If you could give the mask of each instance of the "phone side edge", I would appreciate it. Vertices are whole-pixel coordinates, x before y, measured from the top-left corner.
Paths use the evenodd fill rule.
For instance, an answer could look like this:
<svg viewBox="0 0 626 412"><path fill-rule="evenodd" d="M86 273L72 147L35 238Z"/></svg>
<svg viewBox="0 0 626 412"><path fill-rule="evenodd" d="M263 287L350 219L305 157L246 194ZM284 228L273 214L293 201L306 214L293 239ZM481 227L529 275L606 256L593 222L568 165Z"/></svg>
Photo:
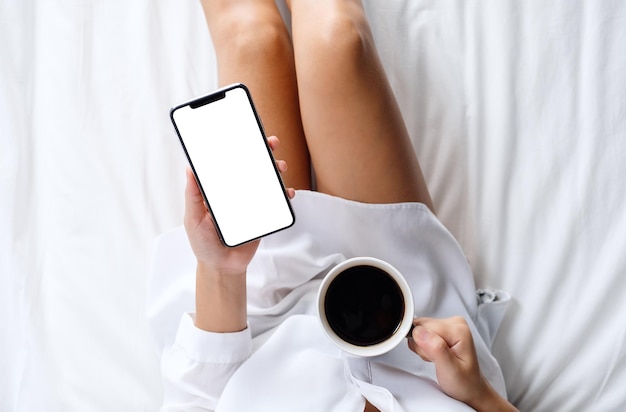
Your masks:
<svg viewBox="0 0 626 412"><path fill-rule="evenodd" d="M174 114L179 109L189 106L190 102L185 102L170 109L170 119L175 130L180 146L187 161L188 166L192 172L195 182L202 197L205 207L211 216L217 233L220 240L223 245L228 246L221 230L214 217L212 209L198 175L185 144L175 119Z"/></svg>

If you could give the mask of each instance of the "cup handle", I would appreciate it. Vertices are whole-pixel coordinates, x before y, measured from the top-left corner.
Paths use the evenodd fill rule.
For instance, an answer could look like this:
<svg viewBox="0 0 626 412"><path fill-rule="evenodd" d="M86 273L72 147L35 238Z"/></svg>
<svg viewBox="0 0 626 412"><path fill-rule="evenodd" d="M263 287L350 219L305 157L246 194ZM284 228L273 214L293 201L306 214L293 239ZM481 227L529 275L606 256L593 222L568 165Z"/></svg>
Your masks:
<svg viewBox="0 0 626 412"><path fill-rule="evenodd" d="M412 336L412 332L414 329L416 325L414 324L412 324L406 336L406 338L411 338Z"/></svg>

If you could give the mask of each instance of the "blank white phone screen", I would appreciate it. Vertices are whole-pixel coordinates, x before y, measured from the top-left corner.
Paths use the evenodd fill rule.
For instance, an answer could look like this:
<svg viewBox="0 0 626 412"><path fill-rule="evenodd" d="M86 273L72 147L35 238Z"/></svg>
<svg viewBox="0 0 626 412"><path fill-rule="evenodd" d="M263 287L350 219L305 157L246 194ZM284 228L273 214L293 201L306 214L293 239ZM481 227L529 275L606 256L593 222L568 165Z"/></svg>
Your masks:
<svg viewBox="0 0 626 412"><path fill-rule="evenodd" d="M174 109L172 117L188 157L191 163L223 241L228 246L235 246L291 226L295 220L286 195L246 91L241 86L226 90L225 97L196 107L188 104Z"/></svg>

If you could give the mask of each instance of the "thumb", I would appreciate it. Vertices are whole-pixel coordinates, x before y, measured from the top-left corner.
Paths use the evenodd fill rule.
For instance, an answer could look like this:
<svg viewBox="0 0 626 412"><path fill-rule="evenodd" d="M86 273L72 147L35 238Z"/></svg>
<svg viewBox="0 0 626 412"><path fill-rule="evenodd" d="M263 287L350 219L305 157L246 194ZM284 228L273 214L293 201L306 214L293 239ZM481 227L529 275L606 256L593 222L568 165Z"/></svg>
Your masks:
<svg viewBox="0 0 626 412"><path fill-rule="evenodd" d="M194 174L190 168L186 168L185 172L186 178L185 195L190 198L194 198L200 195L199 189L195 180Z"/></svg>
<svg viewBox="0 0 626 412"><path fill-rule="evenodd" d="M454 355L447 343L441 336L423 326L419 325L414 328L413 336L418 354L425 360L434 362L436 366L445 368L453 365Z"/></svg>
<svg viewBox="0 0 626 412"><path fill-rule="evenodd" d="M193 172L187 168L186 173L185 202L185 221L193 226L203 219L203 218L206 213L206 206L204 206L204 201L196 182Z"/></svg>

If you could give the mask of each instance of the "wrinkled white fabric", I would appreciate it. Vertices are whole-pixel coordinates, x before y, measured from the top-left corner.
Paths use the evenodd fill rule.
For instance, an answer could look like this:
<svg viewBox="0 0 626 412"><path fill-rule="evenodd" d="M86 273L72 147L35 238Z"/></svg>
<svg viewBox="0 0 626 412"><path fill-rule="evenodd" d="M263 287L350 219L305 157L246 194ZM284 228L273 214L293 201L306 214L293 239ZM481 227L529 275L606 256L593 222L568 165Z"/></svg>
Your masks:
<svg viewBox="0 0 626 412"><path fill-rule="evenodd" d="M193 308L194 261L181 229L160 239L156 253L151 316L163 353L163 372L165 383L164 411L199 409L223 411L261 410L362 411L366 398L382 411L445 410L468 410L467 406L448 397L437 388L434 366L423 361L403 343L387 354L372 358L360 358L344 355L323 333L316 311L315 299L320 280L331 267L345 259L357 256L371 256L388 261L404 274L413 292L417 316L449 317L455 315L463 316L472 328L482 371L496 389L504 395L505 389L499 366L489 352L492 336L497 328L508 297L504 294L494 303L478 304L471 272L463 254L453 237L424 205L417 203L374 205L358 203L314 192L299 191L293 202L296 218L295 226L264 239L248 270L248 302L249 328L242 332L233 334L216 334L195 329L190 312ZM176 327L173 316L182 320Z"/></svg>
<svg viewBox="0 0 626 412"><path fill-rule="evenodd" d="M625 1L519 0L486 1L364 0L377 48L400 107L441 221L450 229L468 257L479 286L503 288L514 296L492 349L504 372L510 399L523 411L626 411L626 375L626 207L626 103ZM162 397L157 355L150 350L144 298L154 237L181 224L185 159L168 116L169 107L217 88L215 56L199 1L171 0L9 0L0 2L0 334L0 411L7 412L54 411L156 411ZM180 316L171 316L170 334L174 335Z"/></svg>

